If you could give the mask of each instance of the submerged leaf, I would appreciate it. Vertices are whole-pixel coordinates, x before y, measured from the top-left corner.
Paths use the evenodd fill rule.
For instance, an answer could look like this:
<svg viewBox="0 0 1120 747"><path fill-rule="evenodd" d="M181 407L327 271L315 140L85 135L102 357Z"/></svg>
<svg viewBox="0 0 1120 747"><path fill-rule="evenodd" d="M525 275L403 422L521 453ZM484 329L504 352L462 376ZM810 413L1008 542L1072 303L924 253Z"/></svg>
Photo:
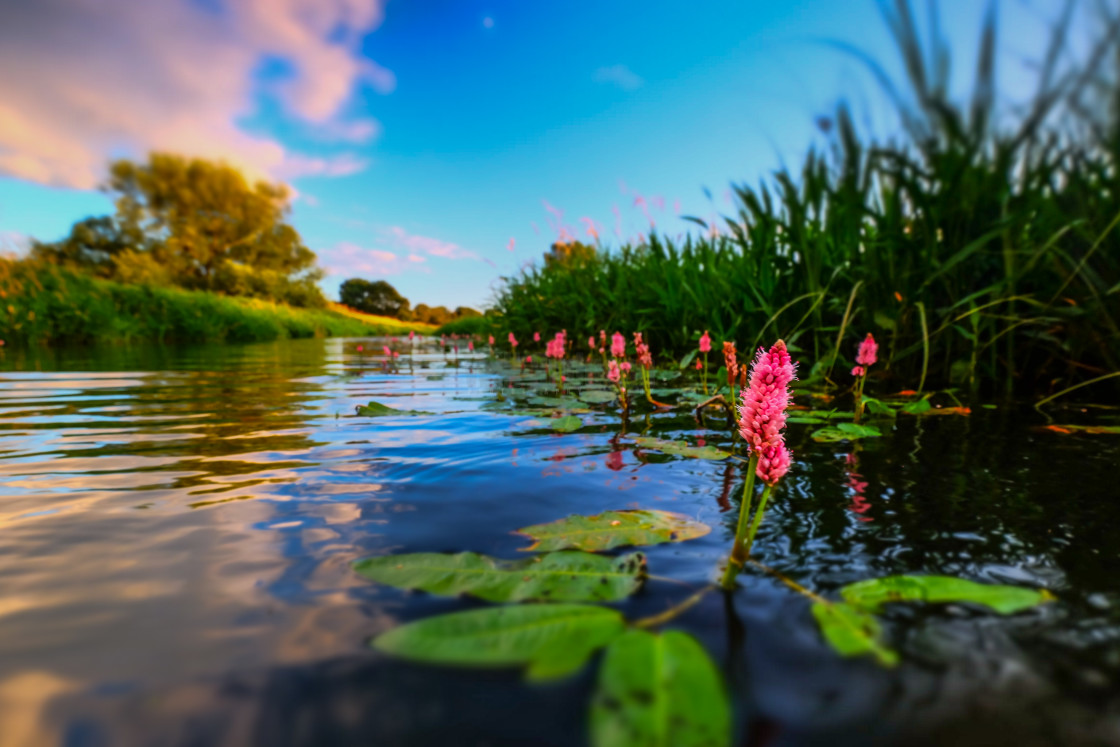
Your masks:
<svg viewBox="0 0 1120 747"><path fill-rule="evenodd" d="M381 416L407 416L430 415L433 413L420 411L408 410L399 410L375 401L371 401L365 405L358 405L356 408L356 414L360 416L378 417Z"/></svg>
<svg viewBox="0 0 1120 747"><path fill-rule="evenodd" d="M682 441L673 441L647 437L639 437L635 439L635 443L643 448L662 452L670 455L710 460L720 460L728 458L732 454L711 446L692 446Z"/></svg>
<svg viewBox="0 0 1120 747"><path fill-rule="evenodd" d="M883 604L892 602L971 603L985 606L1000 614L1012 614L1052 600L1053 596L1048 591L1003 585L982 584L958 578L943 576L891 576L857 582L841 588L841 594L848 603L873 612L880 610Z"/></svg>
<svg viewBox="0 0 1120 747"><path fill-rule="evenodd" d="M622 614L614 610L592 605L568 604L535 604L494 607L448 614L416 621L391 630L374 639L372 646L381 651L412 660L435 664L484 667L527 666L529 679L550 679L564 676L577 671L594 651L610 642L625 630Z"/></svg>
<svg viewBox="0 0 1120 747"><path fill-rule="evenodd" d="M591 741L597 747L692 747L729 745L731 737L730 707L718 670L701 645L688 634L673 631L657 635L635 628L614 640L606 650L590 715Z"/></svg>
<svg viewBox="0 0 1120 747"><path fill-rule="evenodd" d="M894 666L899 659L897 653L883 644L881 640L882 631L878 621L869 613L845 603L813 602L812 612L819 625L824 638L835 651L842 656L849 657L872 654L885 666Z"/></svg>
<svg viewBox="0 0 1120 747"><path fill-rule="evenodd" d="M900 411L906 414L916 415L920 415L930 410L932 406L928 398L924 398L919 400L907 403L900 408Z"/></svg>
<svg viewBox="0 0 1120 747"><path fill-rule="evenodd" d="M448 596L467 594L492 602L549 601L616 601L627 597L639 589L646 575L646 561L643 553L631 553L615 558L574 551L564 551L519 561L504 561L471 552L455 554L423 553L367 558L354 563L354 570L368 579L400 588L422 590L430 593Z"/></svg>
<svg viewBox="0 0 1120 747"><path fill-rule="evenodd" d="M552 522L522 528L516 531L535 540L534 544L522 550L543 552L572 548L595 552L628 545L651 545L692 539L706 535L711 531L710 527L680 514L653 510L625 510L605 512L594 516L574 515Z"/></svg>

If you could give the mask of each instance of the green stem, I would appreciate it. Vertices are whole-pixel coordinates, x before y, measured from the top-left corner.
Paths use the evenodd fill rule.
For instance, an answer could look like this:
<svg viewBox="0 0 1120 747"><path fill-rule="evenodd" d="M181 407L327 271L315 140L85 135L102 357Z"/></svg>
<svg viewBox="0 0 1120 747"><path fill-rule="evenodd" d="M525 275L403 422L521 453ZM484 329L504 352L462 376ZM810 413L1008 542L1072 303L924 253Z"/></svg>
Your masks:
<svg viewBox="0 0 1120 747"><path fill-rule="evenodd" d="M746 479L734 541L730 557L720 585L727 590L731 590L734 585L734 581L746 558L746 553L742 542L749 519L754 482L758 459L757 454L752 454L748 466L748 474Z"/></svg>
<svg viewBox="0 0 1120 747"><path fill-rule="evenodd" d="M745 545L745 555L749 557L751 547L753 544L754 538L763 518L765 508L772 491L772 486L767 485L764 489L756 512L747 537Z"/></svg>
<svg viewBox="0 0 1120 747"><path fill-rule="evenodd" d="M706 379L707 371L707 353L703 353L703 358L702 381L704 394L707 395L708 393L708 388Z"/></svg>

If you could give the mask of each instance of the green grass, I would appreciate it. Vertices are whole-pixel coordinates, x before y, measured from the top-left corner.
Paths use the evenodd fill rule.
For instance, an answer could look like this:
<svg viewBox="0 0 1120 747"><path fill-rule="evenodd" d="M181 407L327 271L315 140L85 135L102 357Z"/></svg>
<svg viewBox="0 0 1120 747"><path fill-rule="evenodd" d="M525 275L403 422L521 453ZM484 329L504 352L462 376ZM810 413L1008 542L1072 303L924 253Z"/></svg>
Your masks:
<svg viewBox="0 0 1120 747"><path fill-rule="evenodd" d="M296 308L265 301L224 296L206 292L142 285L127 285L101 280L39 262L0 260L0 338L8 344L26 344L149 340L210 342L215 341L244 342L318 336L356 336L400 333L398 328L364 322L329 310Z"/></svg>
<svg viewBox="0 0 1120 747"><path fill-rule="evenodd" d="M898 2L892 23L910 86L883 83L899 111L904 135L886 142L859 135L845 106L838 109L826 148L811 151L798 171L784 169L757 186L735 186L735 209L714 225L696 219L704 233L675 240L655 235L640 243L551 261L508 279L496 298L493 332L500 341L510 329L519 337L565 329L578 341L599 330L642 331L657 353L678 357L694 347L705 328L717 341L732 340L744 351L783 337L803 362L802 379L814 373L846 386L858 341L869 331L881 341L880 362L873 373L903 388L958 386L983 394L1048 393L1120 370L1120 100L1114 85L1087 90L1108 69L1084 67L1077 76L1045 69L1063 54L1047 55L1036 100L1016 119L996 117L992 54L996 25L990 20L980 44L976 89L968 102L949 100L942 77L947 50L919 39L905 2ZM1107 115L1092 122L1069 102L1091 93ZM1116 35L1100 38L1101 59L1113 59L1117 46ZM863 58L881 78L883 69Z"/></svg>

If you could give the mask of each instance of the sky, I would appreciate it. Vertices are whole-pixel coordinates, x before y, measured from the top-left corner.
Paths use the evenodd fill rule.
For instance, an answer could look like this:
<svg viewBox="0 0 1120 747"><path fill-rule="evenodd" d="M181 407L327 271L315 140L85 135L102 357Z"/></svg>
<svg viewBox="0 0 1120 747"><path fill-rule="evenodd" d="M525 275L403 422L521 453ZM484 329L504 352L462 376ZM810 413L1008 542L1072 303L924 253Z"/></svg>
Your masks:
<svg viewBox="0 0 1120 747"><path fill-rule="evenodd" d="M731 212L730 184L757 183L785 163L795 168L809 147L828 144L817 121L847 99L865 130L890 136L894 122L866 68L832 42L856 45L897 73L897 59L875 0L703 0L699 2L575 0L560 3L496 0L0 0L0 251L20 251L30 237L54 241L79 219L112 212L111 198L97 190L111 159L167 151L226 160L256 177L289 183L295 195L290 219L327 272L322 287L332 298L345 278L388 279L414 304L486 307L501 282L541 256L560 235L609 246L655 231L672 235L696 228L681 215L711 219ZM1005 91L1024 92L1060 0L1000 0L999 72ZM954 49L954 89L967 90L984 7L980 0L942 0L941 24Z"/></svg>

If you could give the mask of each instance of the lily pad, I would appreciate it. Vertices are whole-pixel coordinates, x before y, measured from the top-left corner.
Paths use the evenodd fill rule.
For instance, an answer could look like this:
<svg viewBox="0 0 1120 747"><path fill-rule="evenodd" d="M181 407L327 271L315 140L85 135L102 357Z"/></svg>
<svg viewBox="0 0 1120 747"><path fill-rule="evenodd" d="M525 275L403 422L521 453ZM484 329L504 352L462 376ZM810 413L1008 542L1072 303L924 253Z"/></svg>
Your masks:
<svg viewBox="0 0 1120 747"><path fill-rule="evenodd" d="M674 441L645 437L637 437L634 442L640 447L676 456L710 460L721 460L730 457L730 453L711 446L692 446L682 441Z"/></svg>
<svg viewBox="0 0 1120 747"><path fill-rule="evenodd" d="M878 429L872 426L849 423L840 423L834 426L827 426L812 432L811 437L817 442L835 442L847 440L857 440L862 438L877 437L882 435Z"/></svg>
<svg viewBox="0 0 1120 747"><path fill-rule="evenodd" d="M527 404L533 407L541 407L559 409L572 409L581 407L581 403L577 399L570 398L543 396L532 396L527 399Z"/></svg>
<svg viewBox="0 0 1120 747"><path fill-rule="evenodd" d="M422 411L406 410L399 410L375 401L371 401L366 405L360 405L356 407L356 414L360 416L374 417L387 416L408 416L431 415L432 413Z"/></svg>
<svg viewBox="0 0 1120 747"><path fill-rule="evenodd" d="M898 654L881 642L882 631L878 620L868 612L845 603L813 602L812 613L819 625L824 638L837 653L845 657L853 657L868 654L874 655L884 666L894 666L898 661Z"/></svg>
<svg viewBox="0 0 1120 747"><path fill-rule="evenodd" d="M654 510L623 510L605 512L594 516L574 515L553 522L525 527L516 531L536 541L522 550L544 552L572 548L591 552L602 551L629 545L651 545L688 540L703 536L712 531L710 527L680 514Z"/></svg>
<svg viewBox="0 0 1120 747"><path fill-rule="evenodd" d="M922 399L904 404L899 410L905 414L920 415L932 409L932 405L927 397Z"/></svg>
<svg viewBox="0 0 1120 747"><path fill-rule="evenodd" d="M579 393L578 397L580 401L590 404L604 404L616 401L619 398L615 392L607 390L588 390Z"/></svg>
<svg viewBox="0 0 1120 747"><path fill-rule="evenodd" d="M535 604L492 607L448 614L416 621L391 630L375 638L371 645L380 651L411 660L441 665L484 667L528 666L527 678L539 680L559 678L577 671L594 651L609 643L624 632L625 624L621 614L614 610L592 605L570 604Z"/></svg>
<svg viewBox="0 0 1120 747"><path fill-rule="evenodd" d="M558 418L550 419L549 424L553 430L569 433L579 429L583 424L581 419L574 415L569 415Z"/></svg>
<svg viewBox="0 0 1120 747"><path fill-rule="evenodd" d="M471 552L454 554L424 553L376 557L357 561L353 567L357 573L374 581L400 588L415 589L446 596L465 594L493 602L550 601L563 602L586 601L616 601L627 597L639 589L646 577L646 561L643 553L631 553L615 558L575 551L563 551L523 560L505 561Z"/></svg>
<svg viewBox="0 0 1120 747"><path fill-rule="evenodd" d="M1052 600L1053 596L1048 591L1003 585L982 584L963 579L944 576L892 576L881 578L864 580L842 587L841 594L846 602L871 612L878 612L883 604L892 602L967 603L982 605L1000 614L1013 614Z"/></svg>
<svg viewBox="0 0 1120 747"><path fill-rule="evenodd" d="M614 640L606 650L590 714L591 740L594 747L652 746L681 747L730 745L731 733L730 707L719 672L701 645L689 635L675 631L657 635L635 628Z"/></svg>

